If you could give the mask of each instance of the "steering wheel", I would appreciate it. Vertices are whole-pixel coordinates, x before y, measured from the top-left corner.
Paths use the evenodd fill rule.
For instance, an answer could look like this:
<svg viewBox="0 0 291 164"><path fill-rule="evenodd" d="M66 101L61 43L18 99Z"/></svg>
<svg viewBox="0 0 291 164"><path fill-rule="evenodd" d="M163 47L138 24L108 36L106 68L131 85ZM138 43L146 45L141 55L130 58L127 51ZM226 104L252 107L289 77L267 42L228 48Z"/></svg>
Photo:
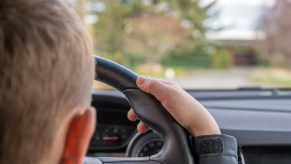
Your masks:
<svg viewBox="0 0 291 164"><path fill-rule="evenodd" d="M163 107L153 96L149 94L142 91L137 87L136 82L138 75L124 67L118 64L103 58L99 57L95 57L96 63L96 67L95 69L96 75L95 79L99 81L107 84L115 88L121 92L125 95L134 111L140 120L150 127L162 137L164 143L162 148L158 154L149 157L131 158L100 157L99 158L87 157L85 158L84 163L89 164L159 164L194 164L194 160L190 150L190 146L187 137L186 132Z"/></svg>

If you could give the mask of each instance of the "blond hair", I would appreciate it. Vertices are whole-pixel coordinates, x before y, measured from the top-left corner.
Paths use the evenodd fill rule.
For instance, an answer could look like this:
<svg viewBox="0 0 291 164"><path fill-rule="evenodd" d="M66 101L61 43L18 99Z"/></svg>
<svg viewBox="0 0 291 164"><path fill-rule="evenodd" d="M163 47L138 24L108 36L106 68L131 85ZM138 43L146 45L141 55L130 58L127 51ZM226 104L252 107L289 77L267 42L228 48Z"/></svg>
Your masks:
<svg viewBox="0 0 291 164"><path fill-rule="evenodd" d="M0 163L39 163L42 159L52 143L58 124L72 108L81 105L89 105L89 101L83 97L89 98L94 76L94 72L91 42L80 20L73 10L64 2L60 0L1 0L0 3Z"/></svg>

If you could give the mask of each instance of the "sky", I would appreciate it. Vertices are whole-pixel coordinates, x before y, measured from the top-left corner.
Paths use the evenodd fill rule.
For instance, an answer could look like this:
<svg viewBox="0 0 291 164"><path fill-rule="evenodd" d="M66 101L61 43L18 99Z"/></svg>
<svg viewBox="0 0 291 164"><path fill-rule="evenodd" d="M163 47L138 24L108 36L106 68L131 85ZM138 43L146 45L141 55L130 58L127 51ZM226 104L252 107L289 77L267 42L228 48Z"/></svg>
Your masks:
<svg viewBox="0 0 291 164"><path fill-rule="evenodd" d="M262 12L263 8L272 6L275 0L219 0L216 7L219 12L219 14L215 20L210 20L206 23L212 26L222 27L224 28L221 32L209 33L210 38L217 38L223 37L231 39L234 38L248 39L252 39L258 32L255 27L258 19ZM205 4L206 3L212 0L205 0Z"/></svg>

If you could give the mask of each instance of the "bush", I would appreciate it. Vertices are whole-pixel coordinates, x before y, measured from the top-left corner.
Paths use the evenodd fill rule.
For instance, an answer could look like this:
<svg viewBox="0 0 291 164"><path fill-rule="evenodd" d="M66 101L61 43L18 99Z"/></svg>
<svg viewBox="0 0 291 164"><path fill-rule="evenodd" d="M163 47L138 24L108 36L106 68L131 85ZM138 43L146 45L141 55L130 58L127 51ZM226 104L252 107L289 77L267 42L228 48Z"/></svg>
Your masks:
<svg viewBox="0 0 291 164"><path fill-rule="evenodd" d="M213 55L212 60L212 68L217 68L222 69L229 68L233 67L233 57L232 53L227 50L221 49L223 50L218 50L217 54Z"/></svg>
<svg viewBox="0 0 291 164"><path fill-rule="evenodd" d="M200 68L211 68L212 62L212 56L207 54L193 54L191 55L169 55L165 58L163 59L161 63L165 66L170 66L183 67Z"/></svg>
<svg viewBox="0 0 291 164"><path fill-rule="evenodd" d="M210 55L212 54L199 54L195 53L183 55L171 54L162 60L162 64L165 66L187 67L196 68L201 68L205 69L216 68L222 69L229 68L233 67L233 57L231 53L227 50L221 49L223 50L218 50L216 54Z"/></svg>

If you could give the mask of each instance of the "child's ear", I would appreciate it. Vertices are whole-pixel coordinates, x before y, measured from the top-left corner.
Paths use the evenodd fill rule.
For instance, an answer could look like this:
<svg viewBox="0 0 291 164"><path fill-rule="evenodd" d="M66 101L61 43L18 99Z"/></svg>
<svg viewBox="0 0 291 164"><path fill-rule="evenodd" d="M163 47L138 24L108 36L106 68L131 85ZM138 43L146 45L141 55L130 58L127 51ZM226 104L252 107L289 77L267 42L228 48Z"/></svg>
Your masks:
<svg viewBox="0 0 291 164"><path fill-rule="evenodd" d="M95 109L91 108L87 108L82 114L76 114L71 121L70 120L69 127L67 133L64 149L62 156L61 163L68 164L83 163L84 156L85 156L87 151L90 140L95 129L96 118L96 114Z"/></svg>

